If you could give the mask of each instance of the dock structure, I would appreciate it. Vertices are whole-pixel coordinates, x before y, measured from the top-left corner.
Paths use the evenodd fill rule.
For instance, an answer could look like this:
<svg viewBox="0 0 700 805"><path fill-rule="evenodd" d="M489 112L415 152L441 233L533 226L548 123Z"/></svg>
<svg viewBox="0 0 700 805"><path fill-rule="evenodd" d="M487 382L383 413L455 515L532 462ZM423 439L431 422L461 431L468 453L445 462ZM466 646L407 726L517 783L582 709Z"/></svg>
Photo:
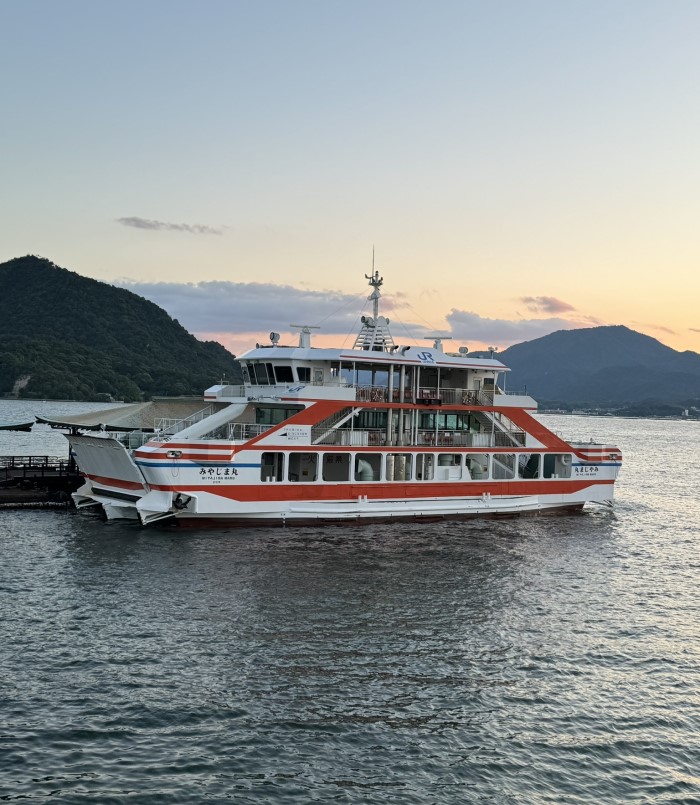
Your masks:
<svg viewBox="0 0 700 805"><path fill-rule="evenodd" d="M52 456L0 456L0 509L15 508L43 508L66 507L72 506L71 493L77 490L84 480L72 458L63 458Z"/></svg>

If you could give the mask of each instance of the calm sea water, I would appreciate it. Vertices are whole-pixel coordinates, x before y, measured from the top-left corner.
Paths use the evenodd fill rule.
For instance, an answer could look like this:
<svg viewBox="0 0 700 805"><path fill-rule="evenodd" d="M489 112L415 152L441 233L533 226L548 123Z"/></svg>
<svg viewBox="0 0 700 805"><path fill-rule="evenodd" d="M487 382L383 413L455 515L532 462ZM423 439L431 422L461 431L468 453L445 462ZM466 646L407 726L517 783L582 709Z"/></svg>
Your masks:
<svg viewBox="0 0 700 805"><path fill-rule="evenodd" d="M546 424L572 437L616 441L626 457L613 510L595 509L578 516L422 525L201 531L146 530L59 511L0 512L0 800L72 803L323 802L364 803L700 803L700 598L697 542L699 529L700 424L684 422L547 416ZM64 452L64 440L56 433L0 436L0 452ZM0 403L0 419L13 419L7 408L22 403Z"/></svg>

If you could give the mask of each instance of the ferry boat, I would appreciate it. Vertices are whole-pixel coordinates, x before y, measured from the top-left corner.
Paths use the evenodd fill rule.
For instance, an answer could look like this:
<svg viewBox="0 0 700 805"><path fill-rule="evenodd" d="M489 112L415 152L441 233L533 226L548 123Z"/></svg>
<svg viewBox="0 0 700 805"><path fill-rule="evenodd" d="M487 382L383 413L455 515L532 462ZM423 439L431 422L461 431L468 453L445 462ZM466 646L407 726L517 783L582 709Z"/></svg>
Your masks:
<svg viewBox="0 0 700 805"><path fill-rule="evenodd" d="M312 347L312 325L289 325L299 331L298 345L282 345L278 334L240 356L243 384L218 383L205 391L202 409L179 421L160 420L154 433L104 431L91 435L74 428L68 439L86 482L73 496L78 509L100 505L109 519L135 519L144 525L171 520L183 525L218 524L306 524L320 522L361 522L505 515L527 515L580 510L586 503L613 504L613 487L623 459L617 445L566 441L532 416L538 405L530 395L504 391L508 368L493 356L475 357L463 346L456 352L445 351L445 337L433 337L431 347L395 344L387 319L379 310L383 280L375 270L368 276L373 315L364 315L352 349Z"/></svg>

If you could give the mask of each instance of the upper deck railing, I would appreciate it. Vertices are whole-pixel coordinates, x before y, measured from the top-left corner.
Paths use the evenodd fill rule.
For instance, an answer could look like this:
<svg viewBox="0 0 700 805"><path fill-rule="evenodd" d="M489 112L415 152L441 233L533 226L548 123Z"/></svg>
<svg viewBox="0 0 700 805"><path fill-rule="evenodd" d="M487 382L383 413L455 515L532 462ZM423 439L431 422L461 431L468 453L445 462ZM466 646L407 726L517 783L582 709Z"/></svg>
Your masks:
<svg viewBox="0 0 700 805"><path fill-rule="evenodd" d="M428 447L432 446L443 447L520 447L525 445L525 434L521 431L499 431L475 433L471 432L428 429L419 429L413 438L406 432L400 446L407 447ZM346 429L328 430L324 428L313 428L311 432L311 443L322 445L361 446L388 446L386 429L368 429L356 430ZM392 442L392 446L398 446L396 436Z"/></svg>
<svg viewBox="0 0 700 805"><path fill-rule="evenodd" d="M328 382L309 381L297 384L299 392L304 388L355 388L355 401L362 402L398 403L403 401L408 404L419 403L430 403L448 405L490 406L494 405L494 391L479 389L420 387L414 400L413 389L405 389L402 397L400 389L394 388L391 393L391 400L388 387L368 384L353 384L336 381ZM282 396L287 391L295 386L286 385L255 385L235 387L231 386L220 392L220 396L254 398L260 396ZM506 392L508 396L523 396L518 392ZM496 396L507 395L499 390Z"/></svg>
<svg viewBox="0 0 700 805"><path fill-rule="evenodd" d="M154 424L157 435L156 439L175 434L206 418L212 414L212 410L211 405L187 417L179 419L173 418L156 418Z"/></svg>

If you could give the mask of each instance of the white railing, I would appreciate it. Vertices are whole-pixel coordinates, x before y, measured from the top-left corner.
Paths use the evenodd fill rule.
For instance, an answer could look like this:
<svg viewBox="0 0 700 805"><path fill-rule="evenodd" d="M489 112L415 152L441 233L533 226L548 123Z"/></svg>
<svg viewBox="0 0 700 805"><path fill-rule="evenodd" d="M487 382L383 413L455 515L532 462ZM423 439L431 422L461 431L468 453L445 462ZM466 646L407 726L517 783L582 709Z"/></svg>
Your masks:
<svg viewBox="0 0 700 805"><path fill-rule="evenodd" d="M475 389L440 387L420 387L417 394L417 401L425 400L436 401L444 405L459 405L492 406L494 402L494 392ZM389 388L385 386L352 384L342 380L332 381L300 381L297 385L307 387L355 388L356 392L355 400L359 402L401 402L401 390L395 387L389 400ZM259 397L278 396L294 385L288 383L273 385L252 385L237 387L228 387L219 393L219 396ZM413 403L413 389L404 389L403 401L409 404ZM504 392L497 390L496 395L518 397L524 394L517 392ZM236 390L229 393L228 389Z"/></svg>
<svg viewBox="0 0 700 805"><path fill-rule="evenodd" d="M246 441L255 437L271 429L274 425L266 425L247 423L229 423L226 439L239 441L241 440Z"/></svg>
<svg viewBox="0 0 700 805"><path fill-rule="evenodd" d="M412 441L409 432L405 433L401 446L473 447L485 448L498 447L517 447L525 445L525 434L521 431L473 433L462 431L439 431L423 429L417 431L415 441ZM351 446L388 446L385 429L360 429L352 430L347 428L331 430L324 428L313 428L311 438L312 444Z"/></svg>
<svg viewBox="0 0 700 805"><path fill-rule="evenodd" d="M152 433L146 433L142 431L130 431L128 432L112 432L108 435L122 444L126 449L131 450L137 449L152 440L157 440L157 436Z"/></svg>
<svg viewBox="0 0 700 805"><path fill-rule="evenodd" d="M227 385L219 389L216 396L219 397L246 397L246 385Z"/></svg>
<svg viewBox="0 0 700 805"><path fill-rule="evenodd" d="M170 418L156 418L154 422L155 429L159 437L173 435L202 420L212 415L211 405L207 407L185 418L180 419Z"/></svg>
<svg viewBox="0 0 700 805"><path fill-rule="evenodd" d="M431 402L435 401L445 405L468 405L489 406L493 405L493 393L475 389L419 387L417 397L418 404L422 401ZM361 386L356 387L356 400L364 402L389 402L388 387L367 385ZM404 390L404 402L413 403L413 395L412 390ZM400 389L393 389L391 402L400 402Z"/></svg>

